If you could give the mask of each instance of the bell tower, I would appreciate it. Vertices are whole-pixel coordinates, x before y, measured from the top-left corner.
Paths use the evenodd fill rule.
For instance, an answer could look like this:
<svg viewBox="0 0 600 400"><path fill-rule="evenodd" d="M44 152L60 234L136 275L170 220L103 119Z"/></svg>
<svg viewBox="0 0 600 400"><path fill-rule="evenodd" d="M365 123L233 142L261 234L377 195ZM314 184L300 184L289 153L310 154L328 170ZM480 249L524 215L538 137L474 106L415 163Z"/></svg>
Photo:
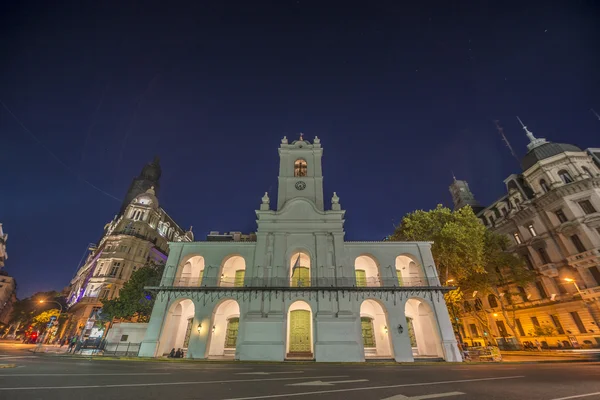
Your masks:
<svg viewBox="0 0 600 400"><path fill-rule="evenodd" d="M321 159L323 151L318 137L315 138L312 144L303 138L303 134L300 134L300 138L290 143L286 137L281 140L281 144L279 149L280 163L278 182L278 200L277 209L281 210L287 201L299 197L305 198L313 202L318 210L324 211L323 190L323 180Z"/></svg>

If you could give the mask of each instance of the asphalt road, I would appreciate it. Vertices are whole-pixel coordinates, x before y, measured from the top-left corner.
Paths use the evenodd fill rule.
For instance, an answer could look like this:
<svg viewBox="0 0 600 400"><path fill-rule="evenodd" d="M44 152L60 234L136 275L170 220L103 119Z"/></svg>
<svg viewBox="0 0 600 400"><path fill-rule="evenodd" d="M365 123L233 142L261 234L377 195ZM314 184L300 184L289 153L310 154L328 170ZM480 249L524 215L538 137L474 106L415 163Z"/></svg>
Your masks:
<svg viewBox="0 0 600 400"><path fill-rule="evenodd" d="M0 400L58 399L114 400L127 399L196 400L307 399L341 399L347 400L380 399L394 400L409 399L455 399L459 400L486 399L510 400L515 399L541 400L600 399L600 363L505 364L471 365L465 364L413 365L341 365L308 363L302 364L270 364L130 361L69 358L58 356L32 354L22 346L0 345L0 364L16 363L16 368L0 369Z"/></svg>

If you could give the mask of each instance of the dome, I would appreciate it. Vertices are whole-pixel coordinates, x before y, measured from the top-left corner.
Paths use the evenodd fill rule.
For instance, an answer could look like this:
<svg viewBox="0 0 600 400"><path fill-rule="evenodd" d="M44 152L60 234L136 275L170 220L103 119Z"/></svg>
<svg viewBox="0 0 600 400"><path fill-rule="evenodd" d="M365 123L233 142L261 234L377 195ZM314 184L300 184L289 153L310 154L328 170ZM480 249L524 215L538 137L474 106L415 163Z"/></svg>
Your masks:
<svg viewBox="0 0 600 400"><path fill-rule="evenodd" d="M568 144L547 142L531 149L523 158L521 162L522 167L524 171L530 168L537 163L537 162L565 152L583 152L580 148L574 145Z"/></svg>
<svg viewBox="0 0 600 400"><path fill-rule="evenodd" d="M145 165L141 173L141 177L152 181L156 182L160 179L162 172L160 165L159 157L155 157L154 161Z"/></svg>

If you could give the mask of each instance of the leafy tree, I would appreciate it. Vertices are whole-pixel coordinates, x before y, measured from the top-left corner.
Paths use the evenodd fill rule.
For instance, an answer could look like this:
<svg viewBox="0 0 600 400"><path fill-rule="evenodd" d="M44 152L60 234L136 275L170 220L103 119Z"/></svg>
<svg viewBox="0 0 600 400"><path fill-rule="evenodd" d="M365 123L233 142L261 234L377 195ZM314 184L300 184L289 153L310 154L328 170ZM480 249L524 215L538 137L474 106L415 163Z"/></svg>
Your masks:
<svg viewBox="0 0 600 400"><path fill-rule="evenodd" d="M44 311L40 313L33 318L32 323L36 328L41 329L45 327L50 321L51 317L55 317L59 318L59 313L60 315L60 320L63 321L67 318L66 314L61 314L59 309L49 309L51 310Z"/></svg>
<svg viewBox="0 0 600 400"><path fill-rule="evenodd" d="M160 264L149 262L148 264L134 272L119 293L119 297L109 300L102 300L103 307L102 308L101 318L105 321L111 321L116 318L129 320L135 319L139 322L148 322L155 300L155 294L144 289L146 286L159 286L164 269L164 264Z"/></svg>
<svg viewBox="0 0 600 400"><path fill-rule="evenodd" d="M434 210L426 211L420 210L407 214L396 229L390 240L399 241L433 241L432 252L439 274L445 281L449 279L461 280L469 277L474 273L482 273L486 271L483 266L484 248L484 234L486 229L475 215L471 208L467 206L455 211L439 205Z"/></svg>
<svg viewBox="0 0 600 400"><path fill-rule="evenodd" d="M539 326L534 326L533 332L532 330L528 332L534 336L540 337L544 337L553 336L555 333L555 328L547 324L542 324Z"/></svg>
<svg viewBox="0 0 600 400"><path fill-rule="evenodd" d="M424 241L433 241L432 250L433 257L438 269L438 273L446 282L450 278L461 290L456 293L450 292L445 295L451 316L458 315L463 295L477 292L477 297L484 298L489 294L493 294L497 297L501 311L509 327L517 339L520 337L515 324L515 308L511 305L511 295L517 295L509 290L501 294L499 287L525 286L534 279L535 275L524 267L523 259L508 251L509 239L504 235L498 234L485 228L469 206L453 211L438 204L436 209L429 211L420 210L406 215L391 237L390 240ZM487 313L483 314L473 307L471 312L488 332L490 327Z"/></svg>
<svg viewBox="0 0 600 400"><path fill-rule="evenodd" d="M64 299L57 291L50 291L48 292L39 292L27 298L15 302L9 321L11 325L28 327L33 324L36 316L42 312L56 307L55 301L56 301L63 305L63 310L66 310L66 305ZM40 300L45 300L45 303L40 303Z"/></svg>

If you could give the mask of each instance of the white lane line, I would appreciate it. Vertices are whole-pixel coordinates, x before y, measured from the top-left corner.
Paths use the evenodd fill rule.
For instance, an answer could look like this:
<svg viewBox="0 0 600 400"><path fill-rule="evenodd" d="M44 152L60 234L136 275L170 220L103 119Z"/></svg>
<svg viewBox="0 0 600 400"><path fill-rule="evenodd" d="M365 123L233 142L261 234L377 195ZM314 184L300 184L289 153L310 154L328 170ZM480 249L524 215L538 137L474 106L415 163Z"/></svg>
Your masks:
<svg viewBox="0 0 600 400"><path fill-rule="evenodd" d="M591 393L579 395L574 395L572 396L557 398L551 400L565 400L579 398L592 396L596 395L600 395L600 392L594 392L596 393Z"/></svg>
<svg viewBox="0 0 600 400"><path fill-rule="evenodd" d="M9 374L0 374L0 377L10 377L19 376L23 377L30 376L28 377L61 376L134 376L157 375L171 375L171 373L92 373L88 374L66 373L58 373L52 374L54 373L44 374L13 374L7 373Z"/></svg>
<svg viewBox="0 0 600 400"><path fill-rule="evenodd" d="M469 379L446 381L430 382L406 384L379 386L366 387L343 389L336 389L317 391L297 393L291 393L270 395L249 397L222 399L225 400L245 400L264 399L273 398L290 397L311 395L320 394L345 392L354 391L383 389L403 387L426 386L457 383L473 382L512 379L524 378L525 376L520 375L520 376L494 377L489 378ZM561 399L553 399L557 400Z"/></svg>
<svg viewBox="0 0 600 400"><path fill-rule="evenodd" d="M287 374L304 373L304 371L284 371L282 372L252 372L236 373L236 375L263 375L282 374Z"/></svg>
<svg viewBox="0 0 600 400"><path fill-rule="evenodd" d="M333 386L336 384L345 383L366 382L369 380L367 379L360 379L356 380L352 380L334 381L323 381L319 380L315 381L304 382L293 384L286 384L286 386Z"/></svg>
<svg viewBox="0 0 600 400"><path fill-rule="evenodd" d="M22 387L0 388L0 391L23 390L41 390L64 389L77 389L100 388L136 387L162 386L185 385L200 385L205 384L228 383L258 382L267 381L271 381L307 379L330 378L345 378L349 376L345 375L343 376L322 376L302 377L280 378L250 379L229 380L209 381L196 381L174 382L151 383L129 384L115 384L97 385L75 386L55 386L33 387Z"/></svg>

